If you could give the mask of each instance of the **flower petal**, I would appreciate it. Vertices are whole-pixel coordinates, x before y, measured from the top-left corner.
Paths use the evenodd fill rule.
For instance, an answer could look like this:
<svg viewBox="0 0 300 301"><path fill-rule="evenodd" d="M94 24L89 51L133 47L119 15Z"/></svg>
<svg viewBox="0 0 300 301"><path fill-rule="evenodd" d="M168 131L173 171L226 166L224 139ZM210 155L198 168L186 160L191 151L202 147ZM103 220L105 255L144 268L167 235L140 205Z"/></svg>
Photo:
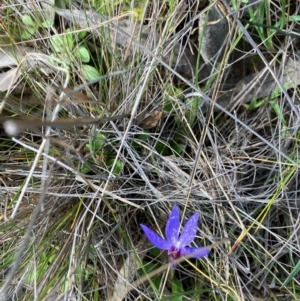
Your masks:
<svg viewBox="0 0 300 301"><path fill-rule="evenodd" d="M179 209L177 205L173 206L172 210L166 224L165 235L166 233L166 239L175 246L178 241L179 230L180 224L179 213Z"/></svg>
<svg viewBox="0 0 300 301"><path fill-rule="evenodd" d="M210 253L210 249L205 247L193 248L186 247L185 249L184 247L184 251L185 255L190 255L188 254L196 253L190 258L201 258L209 254Z"/></svg>
<svg viewBox="0 0 300 301"><path fill-rule="evenodd" d="M194 239L196 235L197 230L197 226L199 218L199 213L196 213L192 215L192 216L187 222L184 227L179 239L179 246L177 247L184 247L190 244Z"/></svg>
<svg viewBox="0 0 300 301"><path fill-rule="evenodd" d="M168 250L171 246L171 243L168 241L164 239L151 229L148 227L142 224L140 225L149 241L155 246L160 249L164 250Z"/></svg>

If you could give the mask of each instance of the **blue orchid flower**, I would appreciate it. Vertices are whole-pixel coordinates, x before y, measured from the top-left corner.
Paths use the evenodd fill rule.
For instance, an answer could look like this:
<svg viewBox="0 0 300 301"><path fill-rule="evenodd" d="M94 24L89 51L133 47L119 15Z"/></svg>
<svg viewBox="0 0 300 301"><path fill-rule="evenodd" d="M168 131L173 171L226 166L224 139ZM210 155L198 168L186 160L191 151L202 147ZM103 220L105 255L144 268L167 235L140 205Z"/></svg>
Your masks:
<svg viewBox="0 0 300 301"><path fill-rule="evenodd" d="M210 249L205 247L193 248L187 247L194 239L196 235L199 216L199 212L192 215L185 225L180 235L179 236L180 224L179 209L176 204L172 209L171 213L166 224L165 235L166 239L163 238L147 226L142 224L140 225L146 236L151 243L158 248L162 250L167 250L170 258L170 262L184 256L191 254L191 258L202 258L210 253ZM175 266L173 264L173 269Z"/></svg>

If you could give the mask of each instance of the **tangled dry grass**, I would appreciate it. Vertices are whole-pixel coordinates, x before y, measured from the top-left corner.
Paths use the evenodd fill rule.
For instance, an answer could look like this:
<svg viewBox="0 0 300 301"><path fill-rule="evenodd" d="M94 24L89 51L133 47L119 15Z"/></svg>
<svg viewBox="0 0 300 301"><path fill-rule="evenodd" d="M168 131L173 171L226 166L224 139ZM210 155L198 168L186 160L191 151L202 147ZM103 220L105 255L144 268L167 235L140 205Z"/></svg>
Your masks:
<svg viewBox="0 0 300 301"><path fill-rule="evenodd" d="M110 5L106 1L67 2L59 8L50 3L10 1L1 4L1 37L0 76L2 122L18 120L10 138L2 129L0 153L1 241L0 264L1 300L256 300L298 300L300 295L299 277L291 274L299 259L299 198L298 191L299 79L299 2L250 1L245 5L231 1L208 4L204 1L140 1ZM180 206L184 220L198 210L201 214L196 245L215 245L210 255L204 260L186 260L174 271L169 270L165 254L153 249L140 230L139 224L144 222L161 233L174 202ZM216 30L209 36L198 19L216 4L228 26L224 50L211 53L210 43L215 40ZM54 17L52 26L28 25L33 34L24 40L25 15L29 15L35 23ZM67 39L63 51L53 46L53 36L65 37L72 33L72 45ZM91 59L87 65L78 55L77 49L83 45L90 51ZM94 67L98 73L94 80L89 78L86 65ZM208 28L221 22L201 17ZM137 18L132 12L137 8L144 13ZM104 116L117 118L108 121L100 119ZM231 242L216 243L227 237Z"/></svg>

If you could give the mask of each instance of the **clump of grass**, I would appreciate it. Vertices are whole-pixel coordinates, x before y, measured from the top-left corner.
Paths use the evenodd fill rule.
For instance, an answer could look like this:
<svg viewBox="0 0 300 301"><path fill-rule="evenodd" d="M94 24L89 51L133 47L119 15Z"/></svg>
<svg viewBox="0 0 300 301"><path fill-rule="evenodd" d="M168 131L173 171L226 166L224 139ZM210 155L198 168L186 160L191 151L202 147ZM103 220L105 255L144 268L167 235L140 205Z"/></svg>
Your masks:
<svg viewBox="0 0 300 301"><path fill-rule="evenodd" d="M19 6L9 0L1 7L2 31L6 42L15 47L29 47L35 60L30 67L21 65L22 75L3 95L2 112L6 117L29 119L84 118L130 114L130 117L93 125L84 125L59 128L54 126L22 131L18 137L12 138L3 135L1 139L1 250L1 297L11 300L81 299L86 300L252 300L256 299L283 300L283 294L290 300L299 300L298 260L299 256L298 227L298 118L294 107L287 100L287 96L296 104L299 100L298 88L290 82L288 94L279 87L271 96L253 100L252 105L237 104L218 113L207 105L222 95L224 89L263 69L266 63L284 67L285 55L296 55L298 44L281 32L287 28L298 29L297 6L281 3L282 13L278 15L278 3L261 1L258 5L246 10L239 4L234 6L249 21L248 26L235 22L226 58L214 66L208 80L197 75L188 79L176 72L181 55L195 53L194 61L201 67L201 43L194 36L198 2L182 11L179 1L167 1L156 6L151 2L122 3L102 1L90 1L78 7L66 0L64 7L55 7L56 18L45 24L43 10L53 10L40 6ZM229 238L231 242L217 245L206 260L188 260L181 262L176 270L168 270L166 254L152 247L141 233L139 225L143 223L162 233L174 202L183 210L182 220L186 220L195 212L202 213L195 245L211 245L224 238ZM122 33L129 44L120 46L115 40L124 14L133 20L139 30L134 38ZM93 8L102 19L94 28L86 19L78 20L79 13L88 18ZM251 46L245 32L254 39ZM67 19L66 12L70 12L74 18ZM167 60L164 51L171 50ZM253 59L252 51L260 54ZM252 90L249 83L245 90ZM237 69L244 70L238 76Z"/></svg>

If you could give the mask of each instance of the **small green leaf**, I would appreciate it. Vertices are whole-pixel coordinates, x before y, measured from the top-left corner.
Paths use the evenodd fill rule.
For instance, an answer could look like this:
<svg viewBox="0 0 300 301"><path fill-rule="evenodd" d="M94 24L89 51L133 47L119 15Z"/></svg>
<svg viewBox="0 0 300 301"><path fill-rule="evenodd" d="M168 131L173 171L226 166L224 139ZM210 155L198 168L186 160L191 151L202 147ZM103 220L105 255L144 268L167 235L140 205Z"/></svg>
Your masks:
<svg viewBox="0 0 300 301"><path fill-rule="evenodd" d="M48 258L48 264L52 264L55 260L57 256L53 254L51 254Z"/></svg>
<svg viewBox="0 0 300 301"><path fill-rule="evenodd" d="M47 20L42 23L42 27L47 28L47 29L52 27L54 24L54 20L53 19L51 20Z"/></svg>
<svg viewBox="0 0 300 301"><path fill-rule="evenodd" d="M74 38L73 34L69 33L68 34L69 30L67 30L67 33L63 36L53 36L51 42L55 52L60 52L58 53L64 52L68 52L74 48Z"/></svg>
<svg viewBox="0 0 300 301"><path fill-rule="evenodd" d="M257 98L254 98L251 102L250 104L243 104L243 105L246 109L250 111L255 110L263 106L266 102L266 98L263 99L258 101Z"/></svg>
<svg viewBox="0 0 300 301"><path fill-rule="evenodd" d="M84 65L86 64L82 65L82 72L84 77L87 81L91 81L100 77L100 74L96 68L89 65Z"/></svg>
<svg viewBox="0 0 300 301"><path fill-rule="evenodd" d="M173 142L171 145L173 150L175 151L175 155L178 156L179 156L184 152L185 148L185 144L181 143Z"/></svg>
<svg viewBox="0 0 300 301"><path fill-rule="evenodd" d="M134 8L133 11L136 15L138 21L141 21L143 17L144 9L145 8Z"/></svg>
<svg viewBox="0 0 300 301"><path fill-rule="evenodd" d="M155 146L155 150L160 154L164 156L170 155L171 153L170 149L167 145L160 141L158 141Z"/></svg>
<svg viewBox="0 0 300 301"><path fill-rule="evenodd" d="M74 36L70 29L67 29L66 33L63 37L64 44L64 48L68 48L66 49L71 50L73 49L75 44L74 37Z"/></svg>
<svg viewBox="0 0 300 301"><path fill-rule="evenodd" d="M28 28L21 33L22 40L23 39L28 39L34 34L36 30L35 28L30 28L30 27Z"/></svg>
<svg viewBox="0 0 300 301"><path fill-rule="evenodd" d="M22 32L21 35L21 36L23 39L27 39L31 37L36 31L38 27L38 25L33 22L32 18L28 15L24 15L22 18L22 22L24 23L25 27Z"/></svg>
<svg viewBox="0 0 300 301"><path fill-rule="evenodd" d="M105 135L101 133L97 133L95 138L94 136L93 139L86 144L86 148L92 151L96 151L102 148L104 144L106 139L106 135Z"/></svg>
<svg viewBox="0 0 300 301"><path fill-rule="evenodd" d="M111 172L115 175L120 175L120 174L122 171L124 167L124 163L122 161L118 160L117 160L113 171ZM111 159L107 161L107 165L110 167L112 167L115 160L116 159Z"/></svg>
<svg viewBox="0 0 300 301"><path fill-rule="evenodd" d="M23 23L28 26L32 27L36 27L36 26L32 19L29 15L23 15L22 20Z"/></svg>
<svg viewBox="0 0 300 301"><path fill-rule="evenodd" d="M89 166L83 165L80 171L82 174L86 174L92 170L88 167Z"/></svg>
<svg viewBox="0 0 300 301"><path fill-rule="evenodd" d="M152 247L149 251L149 254L155 258L156 258L161 254L161 250L157 249L159 248L154 247L153 249Z"/></svg>
<svg viewBox="0 0 300 301"><path fill-rule="evenodd" d="M81 40L82 40L87 36L87 32L85 31L81 31L78 35L78 39Z"/></svg>
<svg viewBox="0 0 300 301"><path fill-rule="evenodd" d="M80 60L84 63L88 63L90 60L90 56L89 52L86 47L82 46L81 45L78 49L80 57Z"/></svg>

